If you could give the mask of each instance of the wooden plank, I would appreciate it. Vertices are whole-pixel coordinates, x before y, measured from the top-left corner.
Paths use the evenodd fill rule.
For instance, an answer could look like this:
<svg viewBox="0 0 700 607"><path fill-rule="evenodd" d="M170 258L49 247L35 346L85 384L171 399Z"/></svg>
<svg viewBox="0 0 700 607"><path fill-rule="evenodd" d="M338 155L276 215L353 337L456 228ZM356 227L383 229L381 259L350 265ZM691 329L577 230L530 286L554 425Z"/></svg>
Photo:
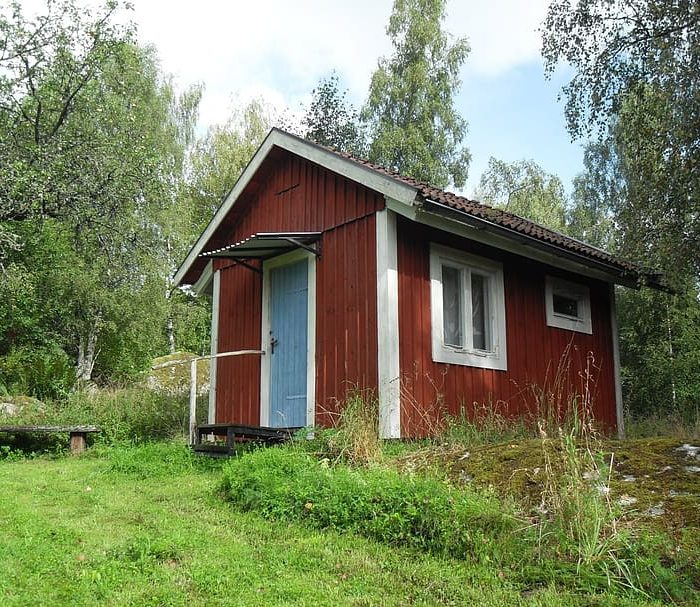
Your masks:
<svg viewBox="0 0 700 607"><path fill-rule="evenodd" d="M230 431L235 437L250 438L267 438L286 437L290 436L300 428L296 427L278 428L232 424L219 423L215 424L205 424L197 427L197 433L199 438L206 434L213 434L216 436L227 436Z"/></svg>
<svg viewBox="0 0 700 607"><path fill-rule="evenodd" d="M229 449L228 445L202 443L193 445L192 448L195 452L201 452L224 453L228 453Z"/></svg>
<svg viewBox="0 0 700 607"><path fill-rule="evenodd" d="M47 433L56 432L79 433L89 433L100 432L103 430L98 426L91 425L81 426L51 426L29 425L4 425L0 427L0 432L9 433L21 433L40 432Z"/></svg>

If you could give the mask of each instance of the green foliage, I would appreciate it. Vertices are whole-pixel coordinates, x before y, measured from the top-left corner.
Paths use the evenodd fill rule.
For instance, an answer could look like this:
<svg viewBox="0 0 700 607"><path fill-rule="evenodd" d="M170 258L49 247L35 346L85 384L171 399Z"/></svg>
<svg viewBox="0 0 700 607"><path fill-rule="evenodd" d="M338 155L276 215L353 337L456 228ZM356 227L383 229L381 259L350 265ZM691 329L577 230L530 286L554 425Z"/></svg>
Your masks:
<svg viewBox="0 0 700 607"><path fill-rule="evenodd" d="M626 94L616 121L610 128L610 145L615 149L626 186L625 196L615 202L616 218L623 230L622 250L624 254L641 259L664 270L671 285L680 286L690 277L700 277L700 178L693 167L700 162L700 115L697 108L700 103L700 90L677 92L684 99L675 99L668 91L654 85L639 85ZM685 106L687 96L695 98L691 113Z"/></svg>
<svg viewBox="0 0 700 607"><path fill-rule="evenodd" d="M131 31L115 24L114 16L119 4L111 2L94 11L80 7L70 0L47 3L43 14L32 20L26 20L19 3L7 4L0 14L0 65L3 69L0 78L0 131L13 135L0 137L0 155L5 159L0 174L0 220L22 220L32 217L79 215L86 219L85 201L92 198L95 190L88 167L105 154L90 157L99 150L100 134L88 121L80 127L70 119L85 109L96 111L104 93L95 86L108 65L113 64L131 38ZM67 171L75 180L65 179Z"/></svg>
<svg viewBox="0 0 700 607"><path fill-rule="evenodd" d="M314 440L300 443L306 444L309 450L335 460L363 466L377 464L382 458L382 446L379 434L379 405L376 398L372 392L354 389L349 391L337 414L329 414L332 418L333 428L314 430Z"/></svg>
<svg viewBox="0 0 700 607"><path fill-rule="evenodd" d="M697 289L688 285L683 291L674 295L647 290L635 291L626 290L619 293L618 310L620 321L620 343L623 385L626 405L630 414L634 417L659 416L675 416L686 424L697 424L700 401L700 379L696 370L700 367L700 303Z"/></svg>
<svg viewBox="0 0 700 607"><path fill-rule="evenodd" d="M212 307L210 298L204 295L196 296L191 292L187 292L177 289L171 295L170 302L175 341L179 350L193 352L201 355L210 352L210 342L209 337L211 322Z"/></svg>
<svg viewBox="0 0 700 607"><path fill-rule="evenodd" d="M126 459L126 452L105 449L96 457L0 461L0 530L4 539L0 546L0 593L4 607L25 607L30 604L81 607L96 605L166 605L176 607L223 605L257 606L310 605L326 607L345 605L419 606L480 605L484 607L613 605L627 607L659 605L638 595L628 598L604 590L600 593L571 591L545 582L534 570L532 582L519 583L508 571L492 564L481 565L383 545L351 534L315 531L307 526L233 511L230 505L211 496L220 475L214 470L201 471L199 459L173 466L171 475L161 476L157 466L159 448L135 450L143 465L133 462L134 472L113 470L115 458ZM180 447L163 446L159 452L167 459ZM144 477L148 464L157 470L153 478Z"/></svg>
<svg viewBox="0 0 700 607"><path fill-rule="evenodd" d="M557 454L562 460L554 464L543 440L545 463L546 488L543 494L542 508L545 513L542 537L546 540L549 533L553 534L555 540L564 551L574 557L580 567L602 565L596 573L616 582L635 587L636 581L627 562L621 558L620 553L630 548L624 535L618 532L612 506L607 496L609 489L610 462L604 459L595 436L584 431L583 440L579 439L580 429L574 429L559 436L560 448Z"/></svg>
<svg viewBox="0 0 700 607"><path fill-rule="evenodd" d="M191 155L190 196L192 200L194 221L192 237L196 238L205 228L267 134L273 122L272 109L261 99L254 99L244 107L234 109L225 124L210 127L205 136L197 141Z"/></svg>
<svg viewBox="0 0 700 607"><path fill-rule="evenodd" d="M700 15L695 2L650 0L581 0L573 5L569 0L556 0L550 4L543 28L543 54L547 71L550 75L560 61L573 67L574 76L564 90L569 131L575 137L586 137L597 124L599 137L612 152L611 157L617 165L610 174L619 172L624 179L624 195L613 199L616 220L623 230L622 252L664 267L671 279L700 274L700 226L698 218L700 183L696 167L700 162L700 82L697 77L700 67Z"/></svg>
<svg viewBox="0 0 700 607"><path fill-rule="evenodd" d="M200 90L195 87L178 96L169 80L161 76L154 52L136 45L132 28L119 25L121 3L111 1L96 9L78 7L73 0L50 1L36 18L26 19L19 3L0 10L0 75L0 153L4 160L0 169L0 245L9 241L1 235L11 235L11 245L0 250L0 321L0 358L17 348L42 350L35 358L44 360L46 352L54 353L53 367L62 365L66 355L72 360L77 380L119 380L136 377L152 358L169 347L165 329L172 324L168 276L190 233L182 219L191 217L176 208L182 188L185 152L192 139ZM56 395L58 390L29 381L29 390L39 396Z"/></svg>
<svg viewBox="0 0 700 607"><path fill-rule="evenodd" d="M455 110L454 97L460 85L458 74L470 48L464 38L452 42L442 26L445 16L445 0L395 0L387 30L395 51L391 58L381 58L372 78L367 100L361 114L362 119L368 126L369 143L368 158L372 161L395 170L403 174L444 188L451 183L461 188L466 181L470 155L461 145L466 132L466 122Z"/></svg>
<svg viewBox="0 0 700 607"><path fill-rule="evenodd" d="M11 424L46 425L99 425L103 431L90 439L104 444L139 443L185 436L188 428L189 412L187 398L161 394L144 387L72 392L60 400L49 402L44 407L26 407L13 417L0 414L3 423ZM51 449L55 443L46 443Z"/></svg>
<svg viewBox="0 0 700 607"><path fill-rule="evenodd" d="M555 175L547 173L532 160L525 160L509 163L490 157L487 168L480 179L477 195L480 200L491 205L532 220L540 224L561 232L565 231L566 196L562 182Z"/></svg>
<svg viewBox="0 0 700 607"><path fill-rule="evenodd" d="M574 77L563 90L567 99L566 114L572 135L581 135L591 131L596 124L605 124L620 111L624 96L637 85L646 82L671 92L679 109L689 110L696 102L699 89L696 76L700 60L700 47L698 43L700 16L694 3L686 0L671 2L659 0L580 0L573 4L568 0L556 0L550 3L543 27L543 55L547 72L551 74L560 61L565 61L575 69Z"/></svg>
<svg viewBox="0 0 700 607"><path fill-rule="evenodd" d="M137 445L118 445L105 450L104 454L108 458L110 472L127 475L142 479L171 477L200 470L207 470L214 471L220 467L220 462L211 458L199 457L194 454L184 441L175 441L171 442L147 442Z"/></svg>
<svg viewBox="0 0 700 607"><path fill-rule="evenodd" d="M535 430L523 418L515 419L507 417L498 410L498 406L492 403L480 405L475 402L471 408L461 407L458 415L445 417L442 429L436 441L448 445L474 446L521 439L530 437Z"/></svg>
<svg viewBox="0 0 700 607"><path fill-rule="evenodd" d="M302 522L315 528L349 531L396 546L403 546L480 562L502 559L518 522L514 516L502 512L500 505L489 496L456 492L436 480L418 477L404 477L390 470L372 469L360 473L341 466L331 467L306 453L288 449L265 449L245 456L228 464L224 470L224 480L221 487L228 500L243 511L253 510L268 518Z"/></svg>
<svg viewBox="0 0 700 607"><path fill-rule="evenodd" d="M269 520L291 522L326 531L349 532L388 544L445 556L475 565L495 567L515 585L529 587L549 584L582 592L604 592L643 600L649 596L682 598L692 594L691 586L661 563L652 537L640 542L615 527L616 517L605 494L597 486L606 486L604 459L586 446L562 436L560 450L552 446L555 440L536 441L546 447L546 484L539 510L530 515L534 524L528 525L512 501L502 501L468 486L457 488L429 475L400 473L378 467L353 469L344 465L331 466L327 459L318 460L303 449L285 447L257 451L225 464L221 489L225 497L238 511L258 513Z"/></svg>
<svg viewBox="0 0 700 607"><path fill-rule="evenodd" d="M614 149L606 142L591 142L584 149L584 171L574 178L572 202L567 223L567 232L578 239L611 252L619 247L613 214L617 204L623 198L625 191L625 184Z"/></svg>
<svg viewBox="0 0 700 607"><path fill-rule="evenodd" d="M50 343L46 346L21 346L11 349L6 356L0 359L0 385L8 392L14 394L30 394L41 400L60 398L67 395L74 383L75 371L72 362L63 350L56 345Z"/></svg>
<svg viewBox="0 0 700 607"><path fill-rule="evenodd" d="M669 437L686 441L700 441L700 414L696 414L688 419L689 415L682 416L677 413L669 413L661 409L653 413L644 415L635 415L629 411L625 419L625 427L626 437L633 439L638 438Z"/></svg>
<svg viewBox="0 0 700 607"><path fill-rule="evenodd" d="M183 436L187 431L189 415L186 399L162 395L144 388L129 388L125 389L101 390L94 393L80 392L73 393L69 398L58 405L56 413L61 423L82 424L95 424L101 426L103 430L99 438L107 443L130 442L137 443L147 441Z"/></svg>
<svg viewBox="0 0 700 607"><path fill-rule="evenodd" d="M334 148L354 155L358 157L364 157L366 153L366 146L364 130L360 120L358 111L346 101L347 91L340 91L339 76L333 72L329 77L321 79L312 92L312 98L301 120L303 131L303 137L322 145Z"/></svg>

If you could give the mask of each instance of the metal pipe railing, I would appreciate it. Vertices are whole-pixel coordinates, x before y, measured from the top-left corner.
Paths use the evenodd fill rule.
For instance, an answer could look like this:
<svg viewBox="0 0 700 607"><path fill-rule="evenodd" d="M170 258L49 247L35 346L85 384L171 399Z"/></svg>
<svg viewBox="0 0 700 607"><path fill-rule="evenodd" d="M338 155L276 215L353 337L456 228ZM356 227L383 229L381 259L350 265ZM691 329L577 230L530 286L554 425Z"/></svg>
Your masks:
<svg viewBox="0 0 700 607"><path fill-rule="evenodd" d="M189 404L189 444L194 445L196 438L196 408L197 386L197 363L201 360L208 360L221 358L225 357L247 355L264 355L266 351L260 350L239 350L220 353L213 355L207 355L194 357L190 359L184 360L170 361L153 366L153 370L180 364L190 363L190 381Z"/></svg>

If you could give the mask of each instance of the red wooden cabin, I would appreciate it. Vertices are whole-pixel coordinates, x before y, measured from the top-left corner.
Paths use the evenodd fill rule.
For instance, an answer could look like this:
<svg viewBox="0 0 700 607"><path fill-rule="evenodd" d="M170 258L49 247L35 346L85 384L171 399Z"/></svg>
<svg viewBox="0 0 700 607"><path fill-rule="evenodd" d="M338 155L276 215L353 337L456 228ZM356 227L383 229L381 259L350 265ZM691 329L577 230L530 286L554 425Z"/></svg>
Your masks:
<svg viewBox="0 0 700 607"><path fill-rule="evenodd" d="M578 392L592 388L594 413L601 424L621 430L621 398L613 285L635 285L647 277L632 263L513 215L430 186L274 129L270 132L175 275L177 284L213 294L212 353L240 350L262 350L262 355L212 360L210 423L282 427L328 424L350 388L371 389L379 400L381 434L385 437L415 437L429 432L441 411L456 415L479 404L510 415L532 412L538 387L551 386L564 358L569 368L565 379Z"/></svg>

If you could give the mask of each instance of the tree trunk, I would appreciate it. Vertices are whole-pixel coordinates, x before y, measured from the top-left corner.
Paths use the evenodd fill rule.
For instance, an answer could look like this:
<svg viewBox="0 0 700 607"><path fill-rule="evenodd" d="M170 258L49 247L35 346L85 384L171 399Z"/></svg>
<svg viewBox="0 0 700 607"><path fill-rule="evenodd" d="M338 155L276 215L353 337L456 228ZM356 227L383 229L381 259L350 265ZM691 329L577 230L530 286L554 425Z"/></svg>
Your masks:
<svg viewBox="0 0 700 607"><path fill-rule="evenodd" d="M167 314L166 333L169 349L169 353L172 354L176 351L176 345L173 318L172 301L172 291L174 286L172 278L175 271L173 262L172 261L172 245L170 239L168 238L166 245L167 252L169 261L170 261L169 266L171 268L172 272L166 276L165 280L166 286L165 293L165 297L167 308Z"/></svg>
<svg viewBox="0 0 700 607"><path fill-rule="evenodd" d="M86 336L81 336L79 341L77 367L76 370L76 379L78 383L90 381L95 363L98 353L97 349L98 331L98 327L99 317L91 326Z"/></svg>
<svg viewBox="0 0 700 607"><path fill-rule="evenodd" d="M169 347L169 353L171 354L176 351L176 346L173 321L171 311L169 310L167 319L166 330Z"/></svg>

